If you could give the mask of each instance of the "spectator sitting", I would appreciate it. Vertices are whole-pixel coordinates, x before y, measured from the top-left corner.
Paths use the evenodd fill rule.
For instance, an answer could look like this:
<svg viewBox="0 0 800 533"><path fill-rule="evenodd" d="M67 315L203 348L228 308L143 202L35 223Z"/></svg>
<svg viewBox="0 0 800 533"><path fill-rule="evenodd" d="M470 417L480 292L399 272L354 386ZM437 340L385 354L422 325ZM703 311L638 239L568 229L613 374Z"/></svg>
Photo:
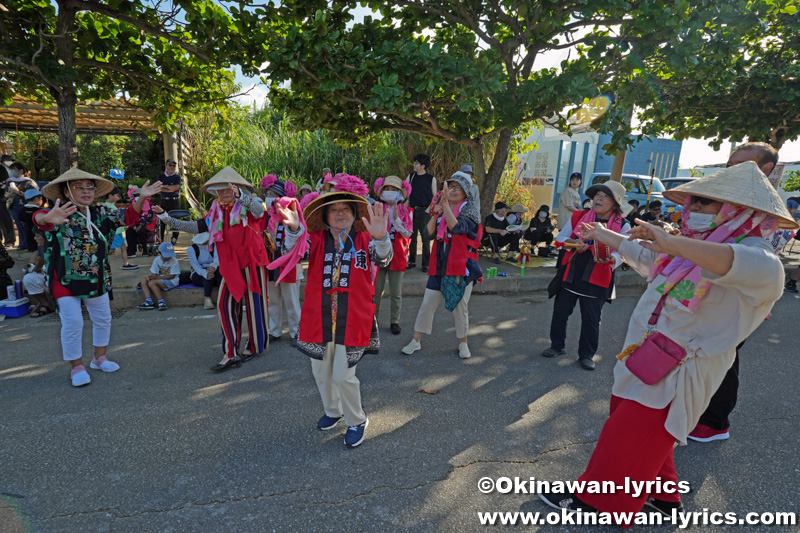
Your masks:
<svg viewBox="0 0 800 533"><path fill-rule="evenodd" d="M44 272L44 259L42 255L38 255L37 261L32 270L23 276L23 285L28 294L32 307L29 315L34 318L40 317L54 312L56 307L48 288L46 284L46 278ZM44 239L43 235L37 234L30 238L36 244L44 245Z"/></svg>
<svg viewBox="0 0 800 533"><path fill-rule="evenodd" d="M38 246L34 238L34 228L33 217L34 213L42 208L43 200L41 192L33 187L24 192L25 203L20 214L20 222L25 234L25 241L27 244L27 249L30 253L29 263L36 264L38 260Z"/></svg>
<svg viewBox="0 0 800 533"><path fill-rule="evenodd" d="M508 223L510 226L517 225L522 226L523 222L523 215L530 211L521 204L516 204L511 207L508 214L506 218ZM513 232L517 234L516 241L517 242L522 238L523 234L523 229L520 228L517 232Z"/></svg>
<svg viewBox="0 0 800 533"><path fill-rule="evenodd" d="M187 249L187 254L191 268L191 281L196 286L204 288L204 309L214 309L215 306L211 298L213 287L220 285L222 278L218 268L219 262L216 246L212 243L211 247L214 251L209 251L208 243L209 241L209 232L205 232L195 235L192 239L193 244Z"/></svg>
<svg viewBox="0 0 800 533"><path fill-rule="evenodd" d="M509 254L519 252L519 237L517 233L508 232L506 228L510 225L506 219L506 215L509 209L508 205L501 201L495 204L493 213L487 216L484 220L484 228L486 233L482 240L482 245L491 247L492 253L492 261L495 263L500 263L499 253L500 249L507 245L509 246Z"/></svg>
<svg viewBox="0 0 800 533"><path fill-rule="evenodd" d="M632 199L627 202L633 208L627 216L626 219L632 227L635 227L635 219L640 217L638 212L640 205L639 200Z"/></svg>
<svg viewBox="0 0 800 533"><path fill-rule="evenodd" d="M656 222L662 222L661 212L663 204L658 200L654 200L649 203L648 208L648 212L644 214L641 218L641 220L651 223Z"/></svg>
<svg viewBox="0 0 800 533"><path fill-rule="evenodd" d="M175 255L174 246L170 243L164 242L159 245L158 250L159 256L155 258L151 267L151 273L141 279L141 287L145 297L145 301L137 307L143 310L151 310L156 308L151 294L156 296L158 310L166 310L167 306L166 302L163 298L161 293L177 287L179 283L180 267L179 263Z"/></svg>
<svg viewBox="0 0 800 533"><path fill-rule="evenodd" d="M532 219L530 224L523 236L525 240L529 241L534 245L538 245L538 256L546 258L550 257L550 247L554 237L553 234L555 227L549 215L550 208L546 205L542 205L537 212L537 216ZM545 243L545 246L541 246L540 243Z"/></svg>

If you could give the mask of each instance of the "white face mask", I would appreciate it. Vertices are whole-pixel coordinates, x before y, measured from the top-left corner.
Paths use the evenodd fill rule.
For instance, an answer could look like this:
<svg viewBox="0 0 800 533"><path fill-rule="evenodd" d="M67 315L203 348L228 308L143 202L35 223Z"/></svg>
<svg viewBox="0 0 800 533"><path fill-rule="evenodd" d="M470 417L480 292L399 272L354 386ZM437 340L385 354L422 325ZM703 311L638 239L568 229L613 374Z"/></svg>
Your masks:
<svg viewBox="0 0 800 533"><path fill-rule="evenodd" d="M265 199L265 203L268 210L272 205L275 199L274 197L266 197Z"/></svg>
<svg viewBox="0 0 800 533"><path fill-rule="evenodd" d="M538 213L539 217L544 218L546 218L548 213L545 211L539 211Z"/></svg>
<svg viewBox="0 0 800 533"><path fill-rule="evenodd" d="M703 231L708 229L715 219L717 215L715 214L707 214L696 212L691 212L686 221L687 228L692 231Z"/></svg>
<svg viewBox="0 0 800 533"><path fill-rule="evenodd" d="M13 162L14 161L7 160L3 163L6 167L10 167Z"/></svg>
<svg viewBox="0 0 800 533"><path fill-rule="evenodd" d="M385 202L394 203L399 201L398 197L399 193L398 191L384 191L381 195L381 200Z"/></svg>

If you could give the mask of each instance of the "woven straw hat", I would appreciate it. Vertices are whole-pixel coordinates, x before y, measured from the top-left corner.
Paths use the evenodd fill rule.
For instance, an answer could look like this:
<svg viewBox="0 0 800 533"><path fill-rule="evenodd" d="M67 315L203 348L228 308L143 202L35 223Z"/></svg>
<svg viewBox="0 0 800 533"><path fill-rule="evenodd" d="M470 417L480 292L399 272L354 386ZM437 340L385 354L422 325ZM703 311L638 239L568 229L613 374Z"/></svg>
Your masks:
<svg viewBox="0 0 800 533"><path fill-rule="evenodd" d="M309 203L303 211L308 232L327 230L327 221L323 219L323 207L330 204L343 202L348 203L355 203L357 210L353 227L358 231L367 231L361 219L363 217L370 219L368 209L369 203L364 197L348 192L331 192L320 196Z"/></svg>
<svg viewBox="0 0 800 533"><path fill-rule="evenodd" d="M595 194L601 191L612 196L618 205L622 207L624 197L627 191L623 185L619 182L610 180L603 183L594 185L588 188L585 192L586 196L590 198L594 198Z"/></svg>
<svg viewBox="0 0 800 533"><path fill-rule="evenodd" d="M226 166L205 183L202 185L201 190L205 193L209 192L209 187L212 187L216 185L221 185L234 184L248 189L249 191L254 192L255 188L253 184L249 182L230 166Z"/></svg>
<svg viewBox="0 0 800 533"><path fill-rule="evenodd" d="M42 194L50 200L58 200L56 199L69 200L61 194L61 184L71 181L82 180L93 180L96 188L95 197L98 198L107 195L115 186L111 181L73 167L42 188Z"/></svg>
<svg viewBox="0 0 800 533"><path fill-rule="evenodd" d="M778 227L782 229L798 229L798 225L793 219L783 201L769 181L754 162L747 161L700 179L689 182L664 192L663 196L669 200L682 205L689 195L700 196L731 204L749 208L775 216L778 220Z"/></svg>
<svg viewBox="0 0 800 533"><path fill-rule="evenodd" d="M403 180L397 176L392 175L385 177L380 189L376 192L379 199L383 191L386 186L393 186L397 188L401 193L405 194L403 186Z"/></svg>

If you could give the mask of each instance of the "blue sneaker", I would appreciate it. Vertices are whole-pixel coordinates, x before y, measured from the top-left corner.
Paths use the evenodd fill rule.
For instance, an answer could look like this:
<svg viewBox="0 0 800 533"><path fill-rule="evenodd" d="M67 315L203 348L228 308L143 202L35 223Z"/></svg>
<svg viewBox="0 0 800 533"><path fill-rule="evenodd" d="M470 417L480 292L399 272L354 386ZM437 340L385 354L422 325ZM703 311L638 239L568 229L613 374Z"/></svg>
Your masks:
<svg viewBox="0 0 800 533"><path fill-rule="evenodd" d="M355 426L349 426L345 436L344 442L347 447L352 448L359 446L363 442L365 438L365 430L369 422L367 417L367 419L365 422L359 425Z"/></svg>
<svg viewBox="0 0 800 533"><path fill-rule="evenodd" d="M338 417L334 418L327 415L323 415L318 422L317 427L321 430L326 431L334 428L338 423L338 422L342 420L342 417Z"/></svg>

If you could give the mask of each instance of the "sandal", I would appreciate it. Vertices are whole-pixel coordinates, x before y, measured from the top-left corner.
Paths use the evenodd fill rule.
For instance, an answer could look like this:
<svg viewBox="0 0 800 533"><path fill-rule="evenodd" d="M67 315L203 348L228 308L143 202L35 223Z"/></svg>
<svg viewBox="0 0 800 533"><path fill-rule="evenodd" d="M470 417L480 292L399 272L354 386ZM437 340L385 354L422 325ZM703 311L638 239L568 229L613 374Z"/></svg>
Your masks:
<svg viewBox="0 0 800 533"><path fill-rule="evenodd" d="M54 312L54 310L43 304L39 304L31 313L30 316L34 318L45 316Z"/></svg>
<svg viewBox="0 0 800 533"><path fill-rule="evenodd" d="M40 311L42 304L35 304L37 305L32 305L29 310L29 316L33 318L37 318L41 316Z"/></svg>

